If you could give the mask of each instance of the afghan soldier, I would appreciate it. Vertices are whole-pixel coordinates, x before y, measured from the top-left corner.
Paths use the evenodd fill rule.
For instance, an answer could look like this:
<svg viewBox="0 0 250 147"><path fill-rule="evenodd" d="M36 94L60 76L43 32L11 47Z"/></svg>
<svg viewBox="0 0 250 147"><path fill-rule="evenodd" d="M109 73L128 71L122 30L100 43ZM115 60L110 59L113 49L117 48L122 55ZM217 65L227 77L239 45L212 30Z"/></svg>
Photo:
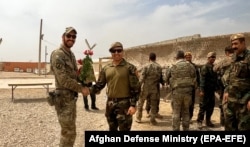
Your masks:
<svg viewBox="0 0 250 147"><path fill-rule="evenodd" d="M132 116L135 114L137 101L140 93L140 86L138 76L137 68L132 64L126 61L123 57L123 46L120 42L116 42L111 45L109 50L112 56L112 62L103 67L99 75L99 77L95 85L93 85L91 92L97 93L101 91L107 83L107 88L106 92L108 99L107 99L105 116L106 116L110 131L118 131L118 129L121 131L130 131L132 124Z"/></svg>
<svg viewBox="0 0 250 147"><path fill-rule="evenodd" d="M200 79L199 75L200 75L198 66L194 63L192 61L192 56L191 52L185 52L185 57L186 61L188 61L194 66L196 70L196 74L197 78L196 77L197 81L197 85L199 85L200 81ZM191 105L189 109L190 115L190 121L192 120L194 108L196 93L196 89L194 88L192 92L192 101Z"/></svg>
<svg viewBox="0 0 250 147"><path fill-rule="evenodd" d="M193 89L197 86L196 79L196 72L195 68L192 64L185 60L183 51L178 51L176 57L176 62L170 69L166 75L166 84L169 84L171 89L172 89L172 103L171 101L173 111L173 115L172 126L174 131L179 131L180 129L180 124L182 118L182 127L184 131L188 131L189 130L190 120L190 116L189 109L192 102L192 93Z"/></svg>
<svg viewBox="0 0 250 147"><path fill-rule="evenodd" d="M224 110L226 106L226 103L221 100L223 100L223 96L225 87L225 78L226 74L225 73L230 66L232 62L232 56L234 52L234 49L231 48L231 44L230 46L225 47L225 58L221 60L221 61L214 65L213 70L217 73L218 79L219 91L218 91L220 98L220 102L219 106L220 110L220 123L223 127L224 125L225 119L224 114Z"/></svg>
<svg viewBox="0 0 250 147"><path fill-rule="evenodd" d="M226 86L224 92L223 100L227 103L227 107L225 113L225 130L228 131L249 131L250 129L250 52L246 47L245 36L242 34L235 34L230 37L230 39L232 47L235 51L232 60L233 60L228 73L228 77L226 81Z"/></svg>
<svg viewBox="0 0 250 147"><path fill-rule="evenodd" d="M156 125L157 123L157 121L155 119L158 113L159 106L160 100L160 82L163 86L164 84L162 74L162 68L156 61L156 54L154 53L150 53L149 56L149 61L150 63L143 67L140 78L139 79L140 83L142 86L142 90L139 98L138 105L138 109L136 117L136 122L140 123L141 122L143 107L145 100L146 100L149 102L150 106L150 124L152 125Z"/></svg>
<svg viewBox="0 0 250 147"><path fill-rule="evenodd" d="M75 141L76 135L76 98L79 91L84 95L88 95L90 90L86 87L83 87L78 83L77 78L77 68L75 56L71 49L75 42L77 31L72 27L67 27L65 31L62 36L62 43L60 47L52 52L50 60L51 64L51 70L55 76L55 84L56 88L55 92L56 96L55 101L55 108L57 113L59 124L60 122L61 130L60 147L73 147Z"/></svg>
<svg viewBox="0 0 250 147"><path fill-rule="evenodd" d="M211 121L211 117L213 113L215 104L215 92L217 88L217 73L213 71L213 68L216 57L216 53L214 52L209 52L207 55L207 63L201 67L200 76L200 94L199 92L200 99L199 110L197 119L198 127L200 130L202 127L202 123L204 119L205 114L206 116L206 126L210 127L214 127L214 125Z"/></svg>

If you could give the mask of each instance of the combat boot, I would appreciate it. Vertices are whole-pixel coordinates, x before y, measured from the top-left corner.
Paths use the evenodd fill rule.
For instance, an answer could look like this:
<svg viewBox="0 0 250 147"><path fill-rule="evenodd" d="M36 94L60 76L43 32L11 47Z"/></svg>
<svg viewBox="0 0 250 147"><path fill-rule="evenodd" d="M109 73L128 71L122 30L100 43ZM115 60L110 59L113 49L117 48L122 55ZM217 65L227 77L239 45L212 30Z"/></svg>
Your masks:
<svg viewBox="0 0 250 147"><path fill-rule="evenodd" d="M206 126L211 127L215 127L215 125L209 120L206 121Z"/></svg>
<svg viewBox="0 0 250 147"><path fill-rule="evenodd" d="M197 125L198 129L202 129L202 122L198 121L197 120Z"/></svg>
<svg viewBox="0 0 250 147"><path fill-rule="evenodd" d="M150 119L150 125L157 125L159 123L154 119Z"/></svg>

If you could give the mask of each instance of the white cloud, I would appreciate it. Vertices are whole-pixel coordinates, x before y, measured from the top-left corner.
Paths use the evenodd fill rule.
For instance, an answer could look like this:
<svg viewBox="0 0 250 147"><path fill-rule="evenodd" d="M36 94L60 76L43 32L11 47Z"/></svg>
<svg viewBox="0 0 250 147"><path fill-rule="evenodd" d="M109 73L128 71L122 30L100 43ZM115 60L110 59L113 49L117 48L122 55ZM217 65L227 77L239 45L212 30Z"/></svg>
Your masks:
<svg viewBox="0 0 250 147"><path fill-rule="evenodd" d="M109 56L108 48L113 41L121 41L124 45L124 47L128 47L172 39L179 37L196 34L201 34L201 36L208 36L238 32L249 32L249 19L250 14L248 10L250 6L250 2L242 0L237 1L229 0L223 0L217 1L213 0L207 1L197 1L175 0L171 1L159 0L78 0L71 1L61 0L21 0L10 0L0 2L0 38L2 37L3 41L0 47L0 61L38 61L38 56L40 20L43 19L43 29L44 39L42 43L42 52L47 47L49 53L54 49L58 47L61 42L61 36L66 26L72 26L76 28L78 32L76 43L72 50L75 52L77 58L81 58L83 50L87 48L84 39L87 38L91 44L98 43L94 50L94 58Z"/></svg>

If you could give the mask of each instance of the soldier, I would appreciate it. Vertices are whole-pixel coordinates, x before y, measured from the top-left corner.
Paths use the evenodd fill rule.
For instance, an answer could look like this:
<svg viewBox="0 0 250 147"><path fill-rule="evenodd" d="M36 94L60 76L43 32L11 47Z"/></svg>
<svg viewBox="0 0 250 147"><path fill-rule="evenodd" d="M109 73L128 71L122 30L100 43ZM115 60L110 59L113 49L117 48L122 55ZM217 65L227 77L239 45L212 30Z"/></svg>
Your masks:
<svg viewBox="0 0 250 147"><path fill-rule="evenodd" d="M217 72L216 74L213 70L214 63L216 58L216 53L214 52L209 52L207 55L207 63L201 67L200 76L200 92L199 94L200 98L199 111L197 119L198 127L200 130L202 127L202 122L204 118L204 115L206 115L206 126L210 127L214 127L214 125L211 121L211 116L212 116L215 104L215 92L217 88Z"/></svg>
<svg viewBox="0 0 250 147"><path fill-rule="evenodd" d="M197 85L199 85L200 81L200 79L199 75L200 75L198 66L194 63L192 61L192 53L190 52L185 52L185 57L186 61L188 61L194 66L196 70L196 74L197 78L196 77L197 81ZM196 89L194 88L192 92L192 102L189 109L190 115L190 121L192 120L194 108L196 93Z"/></svg>
<svg viewBox="0 0 250 147"><path fill-rule="evenodd" d="M55 108L57 113L59 124L60 122L61 130L60 147L64 147L66 146L73 147L75 141L76 135L76 98L79 91L84 95L88 95L90 90L86 87L82 87L77 81L77 66L75 56L71 49L75 42L77 31L72 27L67 27L65 31L62 36L62 43L58 49L54 50L51 54L50 62L51 66L51 70L55 76L55 83L56 89L55 91L56 95L55 104Z"/></svg>
<svg viewBox="0 0 250 147"><path fill-rule="evenodd" d="M184 131L188 131L189 130L190 120L190 116L189 109L192 102L192 93L193 89L197 87L196 78L196 72L195 68L192 64L185 60L183 51L178 51L176 57L176 62L170 69L166 75L166 84L169 84L171 89L172 89L172 103L171 101L173 111L173 115L172 126L174 131L179 131L180 129L180 124L182 118L182 127Z"/></svg>
<svg viewBox="0 0 250 147"><path fill-rule="evenodd" d="M148 103L150 106L150 108L148 108L150 111L150 124L152 125L156 125L157 123L157 121L155 119L158 113L160 98L160 82L163 86L164 84L162 74L162 68L156 61L156 54L154 53L150 53L149 56L149 64L143 67L140 78L139 79L140 83L142 86L142 90L139 98L138 105L138 109L136 117L136 122L140 123L141 122L143 106L146 99L147 99Z"/></svg>
<svg viewBox="0 0 250 147"><path fill-rule="evenodd" d="M227 77L226 82L223 99L227 103L227 107L225 113L225 130L228 131L249 131L250 129L250 112L249 114L250 108L250 52L246 47L245 36L242 34L235 34L230 37L230 39L232 47L235 51L232 60L233 60L228 71L228 79Z"/></svg>
<svg viewBox="0 0 250 147"><path fill-rule="evenodd" d="M220 97L220 102L219 106L220 110L220 123L223 127L224 125L225 120L224 115L224 110L223 110L226 105L227 104L222 101L223 99L224 89L225 81L223 77L224 77L225 73L230 66L232 62L232 56L234 52L234 49L231 48L231 44L230 46L225 47L225 58L221 60L221 61L214 65L213 70L217 73L218 77L218 81L219 89L218 93Z"/></svg>
<svg viewBox="0 0 250 147"><path fill-rule="evenodd" d="M136 67L132 64L126 61L123 57L123 46L120 42L116 42L111 45L109 50L112 56L112 62L104 66L100 72L97 82L92 87L91 92L96 93L101 91L105 86L107 84L106 94L108 98L107 100L105 116L106 116L110 131L118 131L118 129L121 131L130 131L132 124L132 117L136 111L136 105L140 92L140 86L138 77L138 73Z"/></svg>

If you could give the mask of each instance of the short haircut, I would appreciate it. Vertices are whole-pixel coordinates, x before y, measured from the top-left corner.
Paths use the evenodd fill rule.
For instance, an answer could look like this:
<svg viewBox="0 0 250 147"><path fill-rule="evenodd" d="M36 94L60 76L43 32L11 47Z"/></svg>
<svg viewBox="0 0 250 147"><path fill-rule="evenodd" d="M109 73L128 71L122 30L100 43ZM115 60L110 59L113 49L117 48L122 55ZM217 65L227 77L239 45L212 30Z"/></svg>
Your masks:
<svg viewBox="0 0 250 147"><path fill-rule="evenodd" d="M156 59L156 54L152 52L152 53L149 54L149 59L153 61L157 60Z"/></svg>

